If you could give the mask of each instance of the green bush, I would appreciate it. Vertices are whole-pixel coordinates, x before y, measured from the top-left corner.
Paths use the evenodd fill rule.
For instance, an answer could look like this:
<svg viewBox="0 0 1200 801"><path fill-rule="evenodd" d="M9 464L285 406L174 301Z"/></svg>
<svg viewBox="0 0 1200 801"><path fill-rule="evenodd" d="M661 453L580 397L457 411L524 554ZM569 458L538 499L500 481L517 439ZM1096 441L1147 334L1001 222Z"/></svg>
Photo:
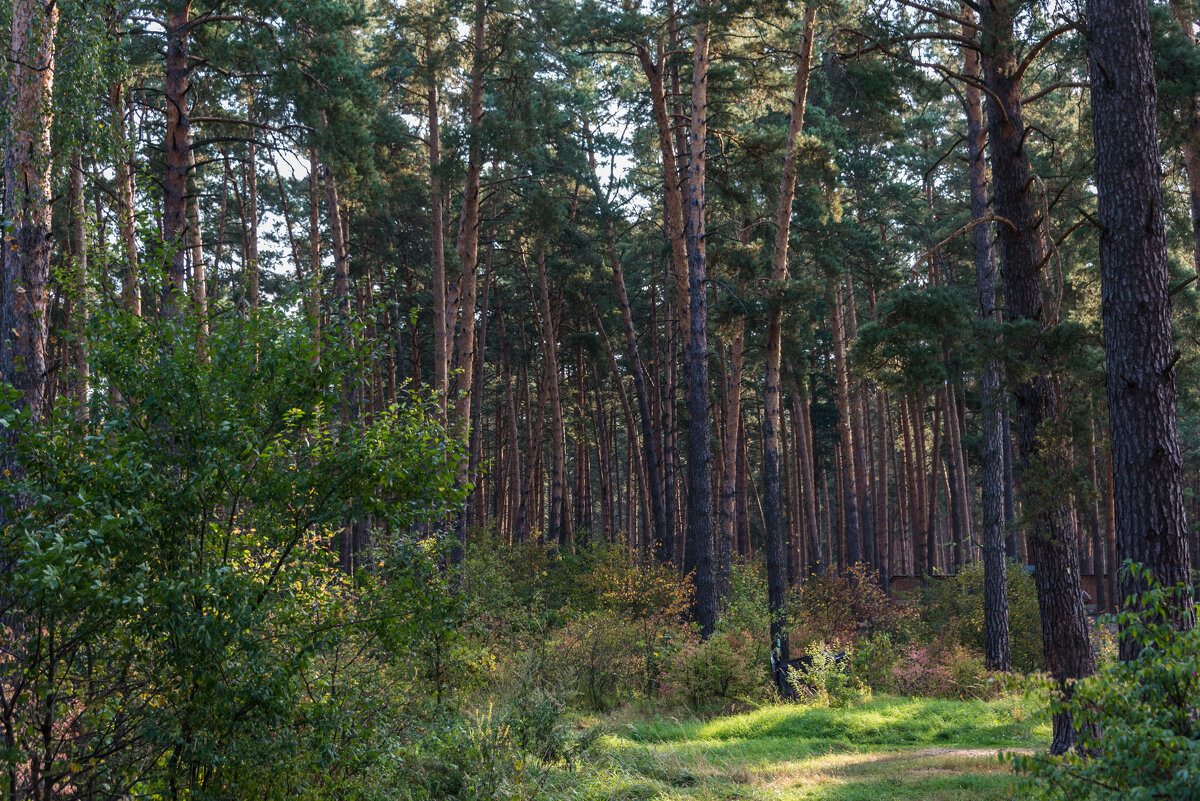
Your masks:
<svg viewBox="0 0 1200 801"><path fill-rule="evenodd" d="M868 567L857 565L841 576L831 571L806 579L789 602L789 626L795 632L794 645L805 646L815 641L847 646L858 638L878 631L894 633L905 628L912 613L905 607L896 603L883 592L876 575Z"/></svg>
<svg viewBox="0 0 1200 801"><path fill-rule="evenodd" d="M769 690L770 678L755 638L748 632L723 632L714 633L708 640L686 645L676 657L670 672L670 684L673 695L685 701L690 708L697 711L720 709L728 711L742 703L763 698Z"/></svg>
<svg viewBox="0 0 1200 801"><path fill-rule="evenodd" d="M264 310L247 319L215 318L203 354L196 348L194 320L95 314L88 333L96 391L88 419L77 419L68 403L21 437L26 508L0 531L0 562L17 566L0 574L3 621L38 621L0 632L18 659L0 663L1 727L11 733L0 767L32 787L49 775L107 797L174 795L193 798L270 798L318 793L344 798L408 727L422 719L423 694L452 685L462 607L422 530L462 501L454 480L462 454L421 397L347 424L339 412L342 384L339 365L356 363L331 334L325 370L312 370L310 333L284 316ZM359 548L353 577L336 565L349 522L376 546ZM56 745L48 760L40 722L54 720ZM0 408L0 425L29 425Z"/></svg>
<svg viewBox="0 0 1200 801"><path fill-rule="evenodd" d="M807 667L789 672L788 679L798 696L812 703L833 708L842 708L854 702L871 696L871 688L864 685L854 677L849 660L822 642L812 642L804 652L810 661Z"/></svg>
<svg viewBox="0 0 1200 801"><path fill-rule="evenodd" d="M639 655L630 646L639 635L633 624L602 611L589 613L567 624L555 637L552 649L553 659L559 667L557 672L588 708L597 711L609 711L638 686L641 680Z"/></svg>
<svg viewBox="0 0 1200 801"><path fill-rule="evenodd" d="M920 613L926 640L960 644L982 655L985 648L983 596L984 590L984 570L982 562L975 562L963 567L957 575L948 580L931 582L919 591ZM1025 673L1040 670L1044 663L1041 624L1034 579L1020 564L1010 561L1007 566L1010 641L1013 669Z"/></svg>
<svg viewBox="0 0 1200 801"><path fill-rule="evenodd" d="M577 731L566 718L564 699L537 687L526 687L527 692L501 706L490 705L476 713L452 715L436 725L420 740L397 751L388 766L391 772L379 775L375 782L389 785L390 795L410 801L498 801L502 799L530 800L544 798L543 789L550 770L558 765L569 770L597 745L598 728Z"/></svg>
<svg viewBox="0 0 1200 801"><path fill-rule="evenodd" d="M1030 790L1045 799L1111 799L1115 801L1150 799L1197 799L1200 792L1200 627L1181 632L1176 630L1181 605L1194 622L1196 613L1191 586L1162 589L1142 567L1131 568L1151 588L1130 600L1133 610L1116 616L1123 633L1141 645L1140 655L1131 661L1109 663L1092 676L1076 683L1068 701L1055 693L1054 710L1070 710L1081 733L1078 750L1059 757L1041 755L1016 757L1015 766L1029 777Z"/></svg>

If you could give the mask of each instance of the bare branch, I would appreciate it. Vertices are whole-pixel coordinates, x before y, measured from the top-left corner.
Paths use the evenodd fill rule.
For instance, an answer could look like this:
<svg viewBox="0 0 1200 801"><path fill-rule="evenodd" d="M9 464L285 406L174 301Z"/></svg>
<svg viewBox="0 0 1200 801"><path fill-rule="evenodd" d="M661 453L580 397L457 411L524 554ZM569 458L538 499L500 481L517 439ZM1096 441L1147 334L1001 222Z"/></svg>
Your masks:
<svg viewBox="0 0 1200 801"><path fill-rule="evenodd" d="M1037 56L1057 37L1069 31L1076 29L1077 25L1073 22L1068 22L1051 31L1034 45L1026 55L1018 66L1013 80L1018 84L1021 80L1024 74Z"/></svg>
<svg viewBox="0 0 1200 801"><path fill-rule="evenodd" d="M993 222L999 222L1007 226L1015 233L1019 233L1018 228L1008 218L993 214L972 221L961 227L921 256L911 265L910 270L915 271L916 267L936 255L959 236L982 224Z"/></svg>

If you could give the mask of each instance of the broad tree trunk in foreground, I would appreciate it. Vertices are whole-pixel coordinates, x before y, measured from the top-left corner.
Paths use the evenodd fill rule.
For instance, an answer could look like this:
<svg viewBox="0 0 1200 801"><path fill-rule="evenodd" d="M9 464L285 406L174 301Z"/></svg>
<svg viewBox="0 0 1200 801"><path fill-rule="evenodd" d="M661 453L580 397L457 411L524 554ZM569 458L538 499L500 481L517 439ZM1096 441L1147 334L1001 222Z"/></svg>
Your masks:
<svg viewBox="0 0 1200 801"><path fill-rule="evenodd" d="M1099 222L1102 301L1118 557L1145 564L1164 586L1189 581L1189 561L1182 481L1182 455L1177 431L1175 365L1179 357L1172 342L1169 279L1156 114L1156 92L1148 6L1136 0L1087 0L1089 58ZM1120 579L1122 604L1128 605L1130 595L1144 589L1144 584L1126 573ZM1138 643L1123 638L1120 657L1131 660L1140 650ZM1190 599L1178 622L1187 628L1193 624Z"/></svg>
<svg viewBox="0 0 1200 801"><path fill-rule="evenodd" d="M0 376L20 393L16 406L27 409L34 423L42 417L46 383L51 233L51 152L52 96L55 61L54 42L58 20L58 6L34 0L14 1L8 94L9 131L5 157L4 218L12 224L11 235L6 235L0 289ZM15 477L22 475L13 447L20 433L17 427L5 428L0 445L0 467Z"/></svg>

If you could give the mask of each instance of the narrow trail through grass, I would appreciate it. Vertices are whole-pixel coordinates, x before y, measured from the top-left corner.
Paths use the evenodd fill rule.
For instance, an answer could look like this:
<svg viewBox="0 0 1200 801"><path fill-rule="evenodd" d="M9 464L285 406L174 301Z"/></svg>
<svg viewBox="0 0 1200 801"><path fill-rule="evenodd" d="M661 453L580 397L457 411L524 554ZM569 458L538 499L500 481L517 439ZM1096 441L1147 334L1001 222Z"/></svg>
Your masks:
<svg viewBox="0 0 1200 801"><path fill-rule="evenodd" d="M711 720L611 718L602 721L607 731L600 753L573 772L554 778L563 798L645 801L682 799L766 801L825 799L832 801L879 801L913 799L986 801L1021 797L1011 767L1000 759L1000 753L1043 749L1049 741L1049 726L1041 703L1015 697L985 702L880 697L839 710L784 704Z"/></svg>

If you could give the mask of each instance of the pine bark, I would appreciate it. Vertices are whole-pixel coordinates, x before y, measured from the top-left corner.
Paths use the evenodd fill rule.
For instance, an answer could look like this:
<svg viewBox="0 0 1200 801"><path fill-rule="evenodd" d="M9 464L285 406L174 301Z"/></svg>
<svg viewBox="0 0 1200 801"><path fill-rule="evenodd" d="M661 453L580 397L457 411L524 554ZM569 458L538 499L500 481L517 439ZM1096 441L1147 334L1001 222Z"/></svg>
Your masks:
<svg viewBox="0 0 1200 801"><path fill-rule="evenodd" d="M985 663L990 670L1007 671L1011 668L1011 652L1007 590L1007 563L1005 550L1004 469L1004 441L1002 423L1002 407L1005 403L1000 361L989 357L984 364L981 379L982 460L980 466L981 499L983 523ZM985 157L986 137L981 89L969 82L964 88L968 135L968 150L972 220L977 221L987 216L988 192ZM997 279L991 226L979 224L972 230L979 318L984 324L998 317L995 292ZM964 74L976 81L982 76L978 50L964 47ZM975 38L974 26L964 26L963 35ZM970 15L969 19L974 22L974 12L964 11Z"/></svg>
<svg viewBox="0 0 1200 801"><path fill-rule="evenodd" d="M1186 127L1181 147L1188 186L1189 202L1193 232L1193 255L1195 271L1200 275L1200 95L1189 97L1183 104L1182 117ZM1193 0L1171 0L1169 4L1172 16L1193 45L1197 45L1197 16L1200 12Z"/></svg>
<svg viewBox="0 0 1200 801"><path fill-rule="evenodd" d="M847 331L842 282L832 278L828 281L827 293L830 300L831 320L834 348L834 368L836 373L839 451L842 468L842 503L843 515L842 528L844 533L846 566L851 567L860 563L862 558L862 535L859 524L857 493L855 485L854 466L855 459L847 346Z"/></svg>
<svg viewBox="0 0 1200 801"><path fill-rule="evenodd" d="M625 344L629 358L640 422L645 467L650 487L650 501L655 557L664 564L672 561L674 549L673 532L667 527L667 517L662 486L662 467L650 404L650 396L647 386L645 371L636 339L636 334L613 223L609 221L606 229L609 242L609 261L621 311Z"/></svg>
<svg viewBox="0 0 1200 801"><path fill-rule="evenodd" d="M988 93L987 110L996 214L1008 221L998 227L998 243L1008 319L1014 322L1029 321L1041 332L1055 324L1044 302L1041 272L1045 254L1032 195L1035 185L1031 179L1021 98L1022 85L1015 39L1018 4L1015 0L993 0L981 8L981 52ZM1028 548L1034 566L1043 630L1043 643L1047 666L1064 693L1069 692L1069 682L1095 672L1079 576L1076 536L1071 509L1058 492L1026 483L1024 500L1029 521ZM1035 333L1019 344L1032 366L1031 377L1015 388L1020 471L1025 475L1035 463L1044 476L1068 471L1068 453L1052 430L1060 413L1057 387L1052 377L1053 369L1040 336ZM1051 753L1064 753L1077 740L1075 724L1067 711L1055 715Z"/></svg>
<svg viewBox="0 0 1200 801"><path fill-rule="evenodd" d="M562 545L567 544L567 532L564 524L565 448L565 427L559 382L560 377L557 350L557 336L554 311L551 304L546 269L546 259L544 249L539 249L536 255L545 379L550 402L552 447L550 514L547 533L549 540Z"/></svg>
<svg viewBox="0 0 1200 801"><path fill-rule="evenodd" d="M183 294L186 278L186 196L191 148L189 106L189 42L191 0L172 0L168 6L165 95L165 172L163 184L163 239L167 260L167 282L163 287L160 314L166 318L178 313L178 300Z"/></svg>
<svg viewBox="0 0 1200 801"><path fill-rule="evenodd" d="M88 420L90 387L90 365L88 355L87 328L89 311L88 284L88 251L85 230L85 203L83 189L83 177L82 156L76 155L71 163L69 183L69 201L71 220L71 248L74 277L74 295L71 319L76 345L74 353L75 371L74 399L76 406L76 418L81 421Z"/></svg>
<svg viewBox="0 0 1200 801"><path fill-rule="evenodd" d="M770 279L774 297L768 299L767 346L764 391L763 454L765 540L771 641L783 661L789 658L786 623L786 598L788 589L786 543L783 495L780 472L780 443L782 424L782 391L781 380L783 291L789 278L788 257L792 210L796 187L796 146L804 126L813 39L814 6L809 2L804 15L804 32L794 82L780 189L775 219L775 232Z"/></svg>
<svg viewBox="0 0 1200 801"><path fill-rule="evenodd" d="M444 214L441 181L440 128L439 109L440 104L438 78L434 64L434 41L431 33L426 40L427 67L429 71L426 99L428 128L428 149L431 228L431 263L433 298L432 320L433 324L434 395L445 420L449 399L449 365L452 331L447 325L447 283L445 253Z"/></svg>
<svg viewBox="0 0 1200 801"><path fill-rule="evenodd" d="M1088 46L1100 234L1099 245L1110 439L1112 449L1118 558L1143 563L1164 587L1189 582L1190 570L1182 481L1182 457L1177 428L1175 363L1180 359L1172 341L1169 278L1157 126L1157 98L1148 6L1120 0L1087 0ZM1130 606L1130 596L1144 589L1144 583L1126 571L1120 579L1122 605ZM1194 623L1190 597L1179 605L1178 625L1188 628ZM1141 650L1137 641L1122 637L1121 659L1134 659Z"/></svg>
<svg viewBox="0 0 1200 801"><path fill-rule="evenodd" d="M711 427L708 392L709 387L707 342L706 247L706 153L708 102L707 98L710 38L707 1L697 5L694 27L693 72L692 76L687 235L688 244L690 337L686 347L688 431L688 526L684 573L692 576L695 587L694 616L700 627L701 636L707 638L715 631L717 616L717 599L713 553L713 520L711 474Z"/></svg>
<svg viewBox="0 0 1200 801"><path fill-rule="evenodd" d="M126 104L125 88L119 81L110 87L110 98L113 126L117 199L118 232L122 248L121 283L122 304L125 310L137 316L141 316L141 301L134 205L134 189L132 159L132 150L127 139L125 122Z"/></svg>
<svg viewBox="0 0 1200 801"><path fill-rule="evenodd" d="M55 39L59 17L58 6L34 0L14 0L7 103L9 124L5 161L4 218L12 226L3 250L3 274L0 283L0 376L20 394L14 405L29 412L31 424L36 424L43 416L47 382L47 347L50 293L52 156L50 134L53 117L52 95L55 70ZM14 449L24 425L5 428L0 441L0 466L12 480L24 475Z"/></svg>
<svg viewBox="0 0 1200 801"><path fill-rule="evenodd" d="M251 310L258 310L261 302L258 239L259 218L258 199L257 148L252 139L247 146L247 161L245 167L245 184L247 188L247 197L245 215L247 233L246 246L246 257L244 267L247 297Z"/></svg>

